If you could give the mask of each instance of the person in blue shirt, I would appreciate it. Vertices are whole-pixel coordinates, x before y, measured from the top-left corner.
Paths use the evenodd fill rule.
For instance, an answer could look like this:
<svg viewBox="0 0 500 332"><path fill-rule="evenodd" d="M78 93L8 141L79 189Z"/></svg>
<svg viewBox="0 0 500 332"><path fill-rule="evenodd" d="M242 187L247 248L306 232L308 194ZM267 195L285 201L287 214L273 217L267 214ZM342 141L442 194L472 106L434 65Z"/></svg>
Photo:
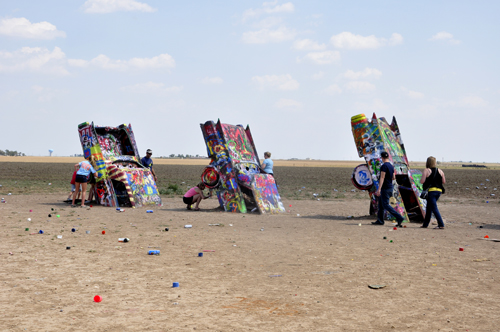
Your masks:
<svg viewBox="0 0 500 332"><path fill-rule="evenodd" d="M379 196L378 209L378 214L377 221L371 223L374 225L384 225L384 211L387 210L390 214L396 218L397 222L397 227L402 227L402 222L404 221L404 217L403 217L390 205L389 200L392 196L393 190L393 186L392 181L395 180L395 174L393 165L389 161L389 154L385 151L381 153L383 164L380 169L381 174L380 176L378 189L374 195Z"/></svg>
<svg viewBox="0 0 500 332"><path fill-rule="evenodd" d="M265 172L268 174L273 175L273 161L269 158L271 157L271 153L269 152L265 152L264 155L265 160L263 161L261 166L264 172Z"/></svg>
<svg viewBox="0 0 500 332"><path fill-rule="evenodd" d="M82 199L81 200L81 207L85 207L85 200L87 185L88 180L89 182L89 176L91 173L96 177L96 172L93 166L95 163L94 157L91 155L86 160L74 165L75 167L76 174L75 181L75 187L78 188L81 186ZM77 194L76 190L73 195L72 202L72 207L76 207L75 201Z"/></svg>
<svg viewBox="0 0 500 332"><path fill-rule="evenodd" d="M156 175L153 169L153 161L151 157L152 155L152 150L150 149L149 148L146 152L146 156L141 159L141 164L150 169L156 183L157 179Z"/></svg>

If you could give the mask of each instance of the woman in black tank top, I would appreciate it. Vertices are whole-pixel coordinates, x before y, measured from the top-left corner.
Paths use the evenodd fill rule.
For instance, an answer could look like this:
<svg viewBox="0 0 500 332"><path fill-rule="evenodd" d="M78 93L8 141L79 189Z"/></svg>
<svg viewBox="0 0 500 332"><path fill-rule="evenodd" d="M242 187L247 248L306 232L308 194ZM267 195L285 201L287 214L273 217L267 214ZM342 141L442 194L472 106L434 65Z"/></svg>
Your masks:
<svg viewBox="0 0 500 332"><path fill-rule="evenodd" d="M438 222L438 226L434 229L444 229L444 223L437 206L437 202L441 194L445 192L444 186L442 185L446 183L444 172L436 167L436 158L431 156L432 157L427 158L426 167L422 175L421 181L424 190L428 190L427 202L425 219L422 228L427 228L430 222L431 216L433 212Z"/></svg>

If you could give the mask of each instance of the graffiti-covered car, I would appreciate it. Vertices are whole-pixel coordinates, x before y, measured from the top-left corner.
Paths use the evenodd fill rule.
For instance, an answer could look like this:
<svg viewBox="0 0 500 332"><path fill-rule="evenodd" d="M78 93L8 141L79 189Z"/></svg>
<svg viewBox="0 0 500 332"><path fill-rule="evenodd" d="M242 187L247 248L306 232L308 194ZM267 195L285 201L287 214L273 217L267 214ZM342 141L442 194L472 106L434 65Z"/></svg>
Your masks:
<svg viewBox="0 0 500 332"><path fill-rule="evenodd" d="M151 170L140 163L140 158L131 125L122 124L116 127L106 127L96 126L92 123L84 122L77 127L85 159L94 155L97 176L94 195L99 204L106 206L119 207L139 207L145 205L163 205Z"/></svg>
<svg viewBox="0 0 500 332"><path fill-rule="evenodd" d="M216 191L220 206L226 211L246 213L248 205L261 213L276 213L285 212L273 175L267 174L261 169L261 165L250 130L249 126L245 129L240 125L221 124L220 119L218 122L208 121L200 125L206 144L208 156L211 160L210 165L205 168L202 175L202 180L207 187Z"/></svg>
<svg viewBox="0 0 500 332"><path fill-rule="evenodd" d="M394 116L390 125L384 117L377 118L374 112L371 121L362 113L351 118L352 130L359 157L363 157L367 163L357 166L354 170L351 178L355 188L368 191L371 199L370 214L376 214L378 210L378 201L375 193L379 187L380 169L382 163L381 152L385 151L389 154L389 158L394 167L396 178L393 195L390 200L391 205L407 220L423 220L425 213L426 201L420 198L422 188L420 181L422 175L419 170L411 170L396 119Z"/></svg>

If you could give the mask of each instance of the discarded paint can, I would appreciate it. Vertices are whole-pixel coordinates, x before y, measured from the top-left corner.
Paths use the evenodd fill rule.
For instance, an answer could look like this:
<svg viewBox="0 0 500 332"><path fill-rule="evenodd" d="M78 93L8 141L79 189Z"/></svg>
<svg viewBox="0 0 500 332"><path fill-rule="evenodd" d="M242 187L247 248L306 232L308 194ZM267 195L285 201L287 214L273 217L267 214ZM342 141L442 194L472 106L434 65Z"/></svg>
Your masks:
<svg viewBox="0 0 500 332"><path fill-rule="evenodd" d="M183 227L188 228L192 228L192 225L186 225Z"/></svg>
<svg viewBox="0 0 500 332"><path fill-rule="evenodd" d="M385 235L383 238L384 240L388 238L386 237Z"/></svg>
<svg viewBox="0 0 500 332"><path fill-rule="evenodd" d="M153 213L153 210L148 210L145 212L149 213Z"/></svg>
<svg viewBox="0 0 500 332"><path fill-rule="evenodd" d="M97 302L101 302L102 301L102 297L98 295L97 294L94 298L94 301Z"/></svg>
<svg viewBox="0 0 500 332"><path fill-rule="evenodd" d="M116 211L119 212L124 212L125 210L121 208L116 208Z"/></svg>
<svg viewBox="0 0 500 332"><path fill-rule="evenodd" d="M25 228L25 231L29 231L29 228Z"/></svg>
<svg viewBox="0 0 500 332"><path fill-rule="evenodd" d="M203 257L203 252L199 252L201 253L198 253L198 257Z"/></svg>
<svg viewBox="0 0 500 332"><path fill-rule="evenodd" d="M62 239L62 235L57 235L58 240L59 239Z"/></svg>
<svg viewBox="0 0 500 332"><path fill-rule="evenodd" d="M76 229L74 228L71 229L72 232L76 232Z"/></svg>
<svg viewBox="0 0 500 332"><path fill-rule="evenodd" d="M48 214L49 219L51 217L53 216L50 214Z"/></svg>
<svg viewBox="0 0 500 332"><path fill-rule="evenodd" d="M28 223L30 220L31 222L31 218L27 218Z"/></svg>
<svg viewBox="0 0 500 332"><path fill-rule="evenodd" d="M171 287L175 288L179 287L179 283L177 282L173 282L173 286Z"/></svg>
<svg viewBox="0 0 500 332"><path fill-rule="evenodd" d="M121 242L126 242L124 243L129 242L129 238L119 238L118 241Z"/></svg>
<svg viewBox="0 0 500 332"><path fill-rule="evenodd" d="M165 232L166 230L168 233L169 229L170 228L165 228Z"/></svg>
<svg viewBox="0 0 500 332"><path fill-rule="evenodd" d="M393 227L393 230L397 230L397 227Z"/></svg>
<svg viewBox="0 0 500 332"><path fill-rule="evenodd" d="M87 229L86 234L90 234L90 231L88 230Z"/></svg>
<svg viewBox="0 0 500 332"><path fill-rule="evenodd" d="M67 245L66 250L70 250L71 248L72 247L68 246Z"/></svg>
<svg viewBox="0 0 500 332"><path fill-rule="evenodd" d="M39 230L39 234L44 234L44 231L43 230Z"/></svg>
<svg viewBox="0 0 500 332"><path fill-rule="evenodd" d="M148 255L160 255L160 250L149 250L148 253Z"/></svg>
<svg viewBox="0 0 500 332"><path fill-rule="evenodd" d="M460 251L464 251L464 248L460 247L459 250Z"/></svg>
<svg viewBox="0 0 500 332"><path fill-rule="evenodd" d="M104 229L102 232L102 233L104 236L106 232L105 231Z"/></svg>

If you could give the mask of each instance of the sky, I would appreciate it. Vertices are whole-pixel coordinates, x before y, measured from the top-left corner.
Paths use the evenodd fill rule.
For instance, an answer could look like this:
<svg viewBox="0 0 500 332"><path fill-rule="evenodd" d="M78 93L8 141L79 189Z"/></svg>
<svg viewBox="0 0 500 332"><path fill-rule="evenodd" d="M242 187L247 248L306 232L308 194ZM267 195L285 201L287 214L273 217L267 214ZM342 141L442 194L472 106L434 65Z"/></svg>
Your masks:
<svg viewBox="0 0 500 332"><path fill-rule="evenodd" d="M82 153L77 128L81 122L93 122L100 126L132 125L141 157L151 148L155 157L176 154L207 155L199 124L209 120L250 126L259 156L269 150L273 159L306 158L328 160L359 160L351 131L350 118L361 113L397 119L410 161L423 161L430 155L445 161L500 162L500 153L491 147L500 122L500 84L499 1L341 1L331 0L263 1L72 0L2 0L0 6L0 149L18 150L32 156L46 156L51 148L55 157Z"/></svg>

